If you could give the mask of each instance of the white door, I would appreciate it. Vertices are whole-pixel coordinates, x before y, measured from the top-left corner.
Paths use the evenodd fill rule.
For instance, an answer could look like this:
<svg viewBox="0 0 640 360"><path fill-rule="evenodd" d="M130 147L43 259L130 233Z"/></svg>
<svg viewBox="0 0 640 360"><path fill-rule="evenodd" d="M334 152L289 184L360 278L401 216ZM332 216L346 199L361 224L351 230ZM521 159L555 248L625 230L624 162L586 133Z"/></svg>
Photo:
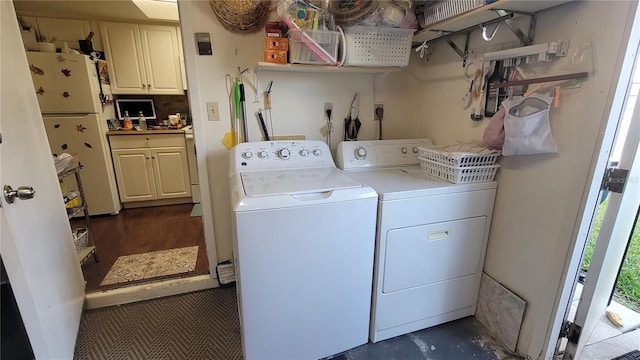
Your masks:
<svg viewBox="0 0 640 360"><path fill-rule="evenodd" d="M0 1L0 43L1 49L0 96L2 103L0 110L0 132L2 136L0 147L0 185L22 186L32 186L36 192L34 198L27 200L16 200L12 205L2 197L0 213L1 236L0 251L35 357L39 359L72 359L84 298L84 282L73 243L71 232L63 202L35 94L32 85L14 8L11 1Z"/></svg>
<svg viewBox="0 0 640 360"><path fill-rule="evenodd" d="M182 76L180 66L180 61L176 28L172 26L139 25L141 42L145 67L145 71L147 78L147 85L150 94L183 94Z"/></svg>
<svg viewBox="0 0 640 360"><path fill-rule="evenodd" d="M636 101L635 108L621 154L618 168L630 170L622 193L610 192L607 206L596 242L579 304L576 313L574 323L582 328L577 344L569 341L565 350L564 359L579 359L579 355L605 310L614 287L619 268L624 256L625 249L634 225L635 217L640 205L640 150L639 146L640 136L640 101Z"/></svg>

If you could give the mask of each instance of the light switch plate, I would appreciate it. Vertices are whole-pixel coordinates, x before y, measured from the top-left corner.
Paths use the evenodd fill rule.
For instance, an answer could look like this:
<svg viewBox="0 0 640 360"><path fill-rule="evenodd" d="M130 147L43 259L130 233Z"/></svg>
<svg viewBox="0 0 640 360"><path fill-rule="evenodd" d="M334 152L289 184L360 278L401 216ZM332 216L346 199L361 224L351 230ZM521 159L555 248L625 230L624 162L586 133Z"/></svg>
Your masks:
<svg viewBox="0 0 640 360"><path fill-rule="evenodd" d="M207 109L207 113L209 122L210 121L220 121L219 111L217 102L208 102L206 103Z"/></svg>

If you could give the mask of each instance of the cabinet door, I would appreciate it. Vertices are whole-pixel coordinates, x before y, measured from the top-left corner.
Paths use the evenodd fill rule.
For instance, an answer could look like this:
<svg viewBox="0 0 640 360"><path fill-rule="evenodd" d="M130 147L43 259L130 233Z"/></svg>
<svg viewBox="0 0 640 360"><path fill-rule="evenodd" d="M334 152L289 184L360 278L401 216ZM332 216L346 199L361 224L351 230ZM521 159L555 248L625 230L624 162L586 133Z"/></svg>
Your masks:
<svg viewBox="0 0 640 360"><path fill-rule="evenodd" d="M176 28L172 26L139 25L140 31L140 35L147 79L147 85L150 94L183 94L182 74L180 68L180 52L178 46L178 41Z"/></svg>
<svg viewBox="0 0 640 360"><path fill-rule="evenodd" d="M78 40L86 38L91 31L89 20L62 19L50 18L43 18L39 17L37 20L38 30L41 36L45 36L48 42L55 38L54 42L57 48L63 48L65 41L70 48L79 49Z"/></svg>
<svg viewBox="0 0 640 360"><path fill-rule="evenodd" d="M183 90L187 90L187 80L186 76L185 63L184 52L182 42L180 27L178 25L176 28L177 33L178 47L180 63L181 71L181 77L183 86Z"/></svg>
<svg viewBox="0 0 640 360"><path fill-rule="evenodd" d="M147 94L147 78L144 69L144 65L142 49L140 45L140 36L137 24L117 23L101 22L100 27L103 39L103 44L108 65L111 89L113 94Z"/></svg>
<svg viewBox="0 0 640 360"><path fill-rule="evenodd" d="M157 200L156 190L152 166L151 155L149 149L126 149L122 150L113 150L112 154L120 198L122 202Z"/></svg>
<svg viewBox="0 0 640 360"><path fill-rule="evenodd" d="M175 198L187 197L191 196L191 189L186 148L182 147L169 147L165 148L151 148L151 154L154 164L154 172L158 199Z"/></svg>

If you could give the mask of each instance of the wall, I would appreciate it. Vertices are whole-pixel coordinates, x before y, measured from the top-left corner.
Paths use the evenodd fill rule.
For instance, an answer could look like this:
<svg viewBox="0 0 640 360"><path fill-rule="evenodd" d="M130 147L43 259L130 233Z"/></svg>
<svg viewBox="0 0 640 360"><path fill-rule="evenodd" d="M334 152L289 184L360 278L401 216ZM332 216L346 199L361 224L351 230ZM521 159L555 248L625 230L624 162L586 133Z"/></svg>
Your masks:
<svg viewBox="0 0 640 360"><path fill-rule="evenodd" d="M228 177L228 152L221 142L225 133L229 131L231 125L227 91L225 87L225 73L237 77L238 67L252 69L263 58L264 34L262 30L249 34L238 34L229 32L222 27L206 1L184 1L179 3L189 85L189 92L196 142L206 148L198 153L206 162L209 174L209 189L212 202L216 244L219 261L231 258L232 244L232 224ZM374 76L366 74L283 73L263 71L258 74L260 91L257 100L250 85L246 85L249 141L259 141L261 136L256 118L253 114L263 106L261 94L265 86L272 80L272 116L275 135L305 135L308 140L324 140L325 130L324 102L333 102L333 117L335 132L332 136L332 147L334 151L342 137L342 124L349 111L351 101L357 91L360 96L360 119L363 123L358 139L376 139L377 123L373 123L373 101L385 103L384 128L382 133L390 138L414 136L412 131L405 126L406 119L416 115L415 90L419 84L416 78L406 71ZM196 56L193 32L206 32L211 33L213 56ZM206 102L218 102L221 120L213 122L206 120ZM254 82L252 73L248 72L244 78L245 84ZM192 81L197 78L197 85Z"/></svg>
<svg viewBox="0 0 640 360"><path fill-rule="evenodd" d="M543 357L543 348L566 258L574 239L574 229L582 214L583 193L589 184L590 164L601 140L601 129L609 114L608 110L617 77L617 57L626 36L623 32L627 15L637 6L630 2L576 1L539 14L536 31L535 44L569 38L571 43L568 56L549 65L533 66L528 69L540 76L590 70L589 78L578 90L562 90L560 108L550 111L553 134L559 149L559 154L509 157L502 158L497 178L499 184L485 264L485 272L528 302L517 348L522 353L533 358ZM428 64L417 60L412 63L411 71L424 81L420 89L420 112L425 115L410 126L419 133L430 136L439 144L481 138L488 119L473 123L469 118L470 110L461 110L459 100L467 87L459 57L441 41ZM512 42L516 38L503 26L494 42L488 45L481 40L479 32L474 32L470 48L483 48L501 42ZM591 41L596 65L594 72L590 51L585 51L582 63L576 64L581 58L580 54L573 57L577 50L586 46Z"/></svg>

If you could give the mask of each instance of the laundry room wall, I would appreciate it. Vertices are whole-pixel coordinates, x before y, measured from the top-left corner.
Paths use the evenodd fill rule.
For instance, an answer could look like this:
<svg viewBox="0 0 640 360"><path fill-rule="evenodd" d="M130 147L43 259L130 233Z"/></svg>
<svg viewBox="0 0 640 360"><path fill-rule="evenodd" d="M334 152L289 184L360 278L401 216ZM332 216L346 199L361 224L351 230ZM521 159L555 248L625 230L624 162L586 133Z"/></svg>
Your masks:
<svg viewBox="0 0 640 360"><path fill-rule="evenodd" d="M266 85L272 80L272 110L273 128L275 135L303 135L309 140L324 140L326 134L324 108L326 102L333 103L334 132L332 136L332 150L336 148L343 135L342 124L349 111L354 94L358 92L360 96L360 118L362 125L358 139L368 140L377 138L377 124L373 120L373 102L382 102L385 106L383 135L387 138L412 137L414 133L404 125L409 117L416 116L416 89L419 85L419 81L406 70L377 75L333 73L294 73L262 71L258 74L259 92L257 98L252 87L254 80L253 73L249 72L244 76L246 97L248 132L250 141L259 141L261 136L255 112L264 107L262 93ZM194 120L196 143L205 144L204 149L197 149L208 165L209 191L213 206L214 229L218 261L230 259L232 250L232 224L228 177L229 165L229 152L220 141L231 126L227 91L225 87L225 74L237 75L238 69L254 69L257 63L263 59L264 41L264 29L248 34L232 33L223 28L212 11L208 1L180 1L179 5L181 26L186 57L187 78L197 77L197 85L189 82L191 110ZM196 56L194 32L208 32L211 36L213 56ZM207 121L206 116L206 102L218 102L220 121ZM277 19L277 15L273 11L270 18Z"/></svg>
<svg viewBox="0 0 640 360"><path fill-rule="evenodd" d="M608 118L621 60L628 34L625 30L628 14L635 14L636 3L624 1L576 1L539 13L534 44L560 40L571 40L568 56L547 64L532 66L526 68L537 76L544 76L589 71L589 76L580 89L562 90L559 109L552 108L550 117L554 137L559 150L558 154L503 157L497 177L498 189L486 257L485 272L525 300L527 305L517 347L519 351L535 359L544 358L543 347L563 273L566 258L575 237L574 231L583 211L583 192L587 189L592 158L599 150L604 125ZM415 133L432 137L438 145L480 139L489 119L473 123L469 116L472 108L463 110L460 100L468 85L464 78L461 60L444 41L435 44L433 56L429 62L414 58L410 69L422 82L419 92L421 97L416 103L420 116L411 118L411 128ZM504 43L512 43L516 38L504 25L492 43L483 42L480 30L472 34L471 49L489 48ZM527 19L520 28L528 29ZM596 64L594 72L593 58Z"/></svg>

